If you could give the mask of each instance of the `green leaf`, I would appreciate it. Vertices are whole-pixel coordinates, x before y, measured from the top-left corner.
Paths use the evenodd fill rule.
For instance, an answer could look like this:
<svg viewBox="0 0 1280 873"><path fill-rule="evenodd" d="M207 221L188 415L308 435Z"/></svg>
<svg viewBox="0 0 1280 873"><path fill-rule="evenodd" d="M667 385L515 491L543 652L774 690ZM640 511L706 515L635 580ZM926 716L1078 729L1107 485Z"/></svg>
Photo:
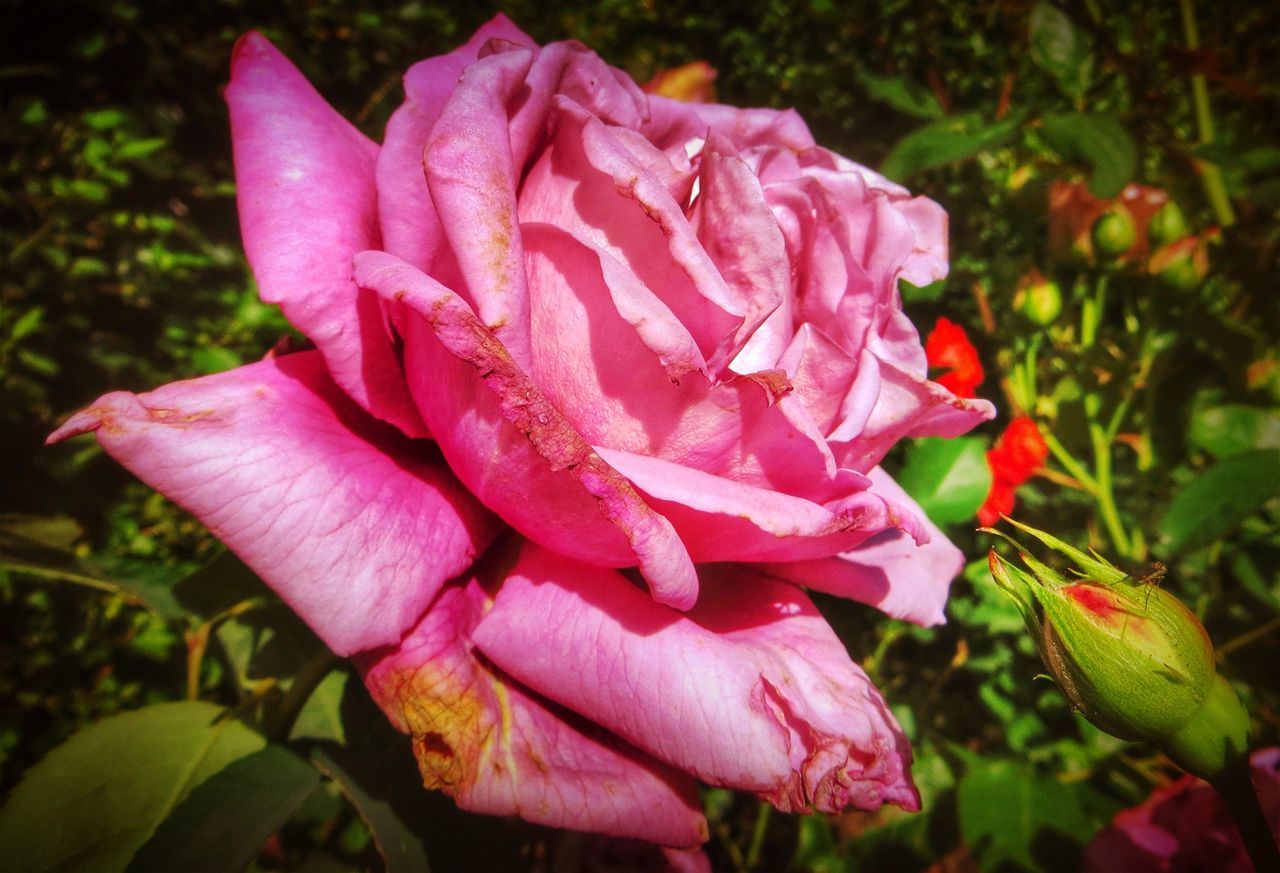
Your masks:
<svg viewBox="0 0 1280 873"><path fill-rule="evenodd" d="M1269 500L1280 494L1280 452L1265 450L1248 452L1225 458L1182 487L1174 496L1160 524L1162 552L1167 556L1185 553L1207 545L1232 531Z"/></svg>
<svg viewBox="0 0 1280 873"><path fill-rule="evenodd" d="M158 827L152 837L140 848L127 869L134 872L183 870L192 873L222 871L237 873L246 869L271 835L280 829L320 783L320 773L305 761L281 746L272 745L236 760L197 786Z"/></svg>
<svg viewBox="0 0 1280 873"><path fill-rule="evenodd" d="M126 122L127 116L122 110L114 108L108 108L99 110L85 112L82 116L84 123L92 129L101 131L118 127Z"/></svg>
<svg viewBox="0 0 1280 873"><path fill-rule="evenodd" d="M168 141L162 137L154 137L127 141L116 150L115 157L120 160L139 160L144 159L165 146Z"/></svg>
<svg viewBox="0 0 1280 873"><path fill-rule="evenodd" d="M346 670L334 670L323 679L308 698L295 721L290 734L290 739L330 740L340 744L345 743L346 737L342 719L342 703L349 675Z"/></svg>
<svg viewBox="0 0 1280 873"><path fill-rule="evenodd" d="M1029 35L1030 51L1033 61L1052 76L1066 95L1076 98L1082 96L1088 86L1092 64L1092 53L1088 39L1072 22L1068 15L1052 3L1039 1L1033 9L1029 23Z"/></svg>
<svg viewBox="0 0 1280 873"><path fill-rule="evenodd" d="M958 439L927 438L918 440L909 448L905 464L898 474L898 482L921 506L932 521L940 526L971 520L985 499L992 483L992 475L985 456L987 442L979 437L963 437Z"/></svg>
<svg viewBox="0 0 1280 873"><path fill-rule="evenodd" d="M16 320L10 332L11 341L17 342L29 335L35 333L39 328L45 312L42 307L36 306L26 312Z"/></svg>
<svg viewBox="0 0 1280 873"><path fill-rule="evenodd" d="M192 352L192 363L198 372L206 375L224 371L240 366L243 362L240 356L232 350L222 347L199 347Z"/></svg>
<svg viewBox="0 0 1280 873"><path fill-rule="evenodd" d="M109 718L71 737L28 771L0 812L0 844L5 848L0 863L6 870L36 871L73 869L103 871L123 870L136 851L180 802L197 786L231 762L263 748L266 740L240 722L228 719L218 721L225 710L207 702L189 701L160 704Z"/></svg>
<svg viewBox="0 0 1280 873"><path fill-rule="evenodd" d="M933 120L944 117L944 111L935 94L930 90L919 84L899 76L880 76L862 71L857 78L872 99L882 102L907 115L924 120Z"/></svg>
<svg viewBox="0 0 1280 873"><path fill-rule="evenodd" d="M5 514L0 516L0 568L33 578L54 582L66 582L120 595L169 620L181 620L185 614L173 597L165 576L170 572L169 568L154 564L131 566L125 562L113 560L104 566L98 562L78 559L70 549L83 533L75 521L68 518Z"/></svg>
<svg viewBox="0 0 1280 873"><path fill-rule="evenodd" d="M1225 404L1196 411L1190 422L1189 439L1193 445L1220 458L1228 457L1252 450L1280 449L1280 409L1255 407L1239 404Z"/></svg>
<svg viewBox="0 0 1280 873"><path fill-rule="evenodd" d="M927 303L936 302L941 299L946 287L946 280L938 280L923 286L916 286L902 278L899 282L899 290L903 300L906 304Z"/></svg>
<svg viewBox="0 0 1280 873"><path fill-rule="evenodd" d="M1039 775L1013 761L983 761L961 780L957 793L959 829L985 872L1007 868L1007 864L1035 871L1077 869L1082 842L1091 836L1093 827L1072 787L1049 777Z"/></svg>
<svg viewBox="0 0 1280 873"><path fill-rule="evenodd" d="M890 179L901 181L920 171L963 160L1003 144L1016 130L1022 119L1011 117L995 123L988 123L981 114L974 112L935 121L906 135L893 148L879 170Z"/></svg>
<svg viewBox="0 0 1280 873"><path fill-rule="evenodd" d="M428 871L426 851L421 841L405 824L396 808L393 796L375 770L365 767L360 758L350 754L345 749L315 750L311 760L319 770L334 780L368 827L389 871Z"/></svg>
<svg viewBox="0 0 1280 873"><path fill-rule="evenodd" d="M1135 144L1118 120L1109 115L1090 113L1049 114L1044 117L1041 132L1048 144L1065 159L1083 161L1091 167L1089 190L1095 197L1108 198L1116 196L1133 177L1136 171L1138 154Z"/></svg>

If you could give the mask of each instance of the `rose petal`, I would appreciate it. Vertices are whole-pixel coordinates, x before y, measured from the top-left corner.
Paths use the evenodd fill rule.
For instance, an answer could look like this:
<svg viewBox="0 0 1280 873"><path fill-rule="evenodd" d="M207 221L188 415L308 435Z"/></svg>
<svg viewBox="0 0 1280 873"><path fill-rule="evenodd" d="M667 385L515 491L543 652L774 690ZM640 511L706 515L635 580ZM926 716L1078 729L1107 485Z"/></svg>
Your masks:
<svg viewBox="0 0 1280 873"><path fill-rule="evenodd" d="M319 347L336 381L365 409L413 436L424 436L425 428L408 393L377 297L359 290L351 280L350 259L354 253L380 244L373 168L378 148L338 115L284 56L258 33L248 33L236 45L226 96L231 116L239 212L246 253L265 301L280 304L286 316Z"/></svg>
<svg viewBox="0 0 1280 873"><path fill-rule="evenodd" d="M691 847L708 838L693 782L576 715L538 697L475 655L469 636L491 602L475 578L447 586L420 622L394 649L360 659L369 691L399 729L413 737L414 750L426 787L445 790L464 809L492 815L515 815L540 824L643 839L668 846Z"/></svg>
<svg viewBox="0 0 1280 873"><path fill-rule="evenodd" d="M872 810L887 802L918 809L918 796L909 779L909 747L881 698L863 672L853 664L826 622L798 588L731 567L706 575L698 606L685 616L656 604L617 572L576 563L527 544L473 637L483 653L519 680L624 737L651 754L711 784L752 791L784 810L838 812L851 805Z"/></svg>
<svg viewBox="0 0 1280 873"><path fill-rule="evenodd" d="M735 298L733 310L744 315L725 355L734 361L744 374L772 368L788 338L779 332L765 333L751 349L744 349L763 322L787 299L791 278L783 236L756 175L723 135L712 129L702 151L699 194L693 204L690 220L703 246Z"/></svg>
<svg viewBox="0 0 1280 873"><path fill-rule="evenodd" d="M862 379L878 383L879 390L874 406L865 418L860 415L848 426L840 424L829 438L839 466L869 472L902 437L942 436L953 437L965 433L981 422L995 417L995 407L987 400L958 398L938 384L905 372L865 350L859 361L859 368L851 394L860 390L858 384Z"/></svg>
<svg viewBox="0 0 1280 873"><path fill-rule="evenodd" d="M355 258L356 280L394 302L402 302L423 317L409 322L406 347L412 389L452 469L484 503L529 537L594 562L620 566L639 565L656 599L679 608L688 608L697 598L697 577L693 564L670 523L647 506L628 482L599 457L515 363L504 347L456 295L412 267L382 252L365 252Z"/></svg>
<svg viewBox="0 0 1280 873"><path fill-rule="evenodd" d="M425 271L429 270L436 253L443 231L431 199L423 169L423 151L444 106L466 68L478 60L481 49L492 39L501 39L533 49L537 45L500 13L479 29L466 44L447 54L415 63L404 75L405 101L389 119L377 165L378 208L384 249Z"/></svg>
<svg viewBox="0 0 1280 873"><path fill-rule="evenodd" d="M507 106L523 83L535 56L530 50L514 49L487 56L468 68L435 124L423 159L426 177L434 205L465 284L460 290L470 299L480 320L502 340L517 364L527 368L529 362L528 297L516 208L517 167L513 165Z"/></svg>
<svg viewBox="0 0 1280 873"><path fill-rule="evenodd" d="M915 502L881 468L877 467L870 472L874 492L912 510L921 521L929 540L919 544L904 532L886 532L867 541L857 548L833 557L813 560L755 565L758 571L820 591L875 606L890 616L927 626L945 623L944 609L950 583L964 567L964 556L928 518Z"/></svg>
<svg viewBox="0 0 1280 873"><path fill-rule="evenodd" d="M50 437L51 443L92 430L108 453L141 479L195 515L273 588L339 656L394 642L413 625L445 580L464 570L495 534L498 524L459 486L430 443L409 440L361 411L332 381L318 352L302 352L194 380L174 383L143 395L112 392L72 418Z"/></svg>
<svg viewBox="0 0 1280 873"><path fill-rule="evenodd" d="M708 130L714 130L728 139L736 148L743 150L759 146L772 146L790 150L801 150L813 147L814 141L803 119L793 110L779 110L756 108L744 109L720 104L702 103L686 103L655 95L649 95L650 121L640 130L653 142L663 148L697 138L706 138Z"/></svg>
<svg viewBox="0 0 1280 873"><path fill-rule="evenodd" d="M526 260L531 292L531 322L535 339L532 377L551 401L591 444L658 457L715 474L824 501L838 491L834 458L808 414L788 396L781 374L755 374L712 385L706 379L705 364L691 337L661 301L610 255L562 230L543 224L524 224Z"/></svg>
<svg viewBox="0 0 1280 873"><path fill-rule="evenodd" d="M605 252L636 275L678 318L695 338L713 373L726 364L739 344L736 336L748 312L741 298L725 284L663 180L653 175L603 123L571 101L561 98L556 101L553 141L525 178L520 200L521 221L553 224Z"/></svg>
<svg viewBox="0 0 1280 873"><path fill-rule="evenodd" d="M596 451L649 499L649 503L672 523L696 562L725 561L786 561L829 556L852 548L883 531L900 528L923 540L925 536L914 513L908 508L869 492L854 493L824 506L795 496L730 480L660 459L598 447ZM843 483L847 491L859 492L866 487L866 480L851 472Z"/></svg>

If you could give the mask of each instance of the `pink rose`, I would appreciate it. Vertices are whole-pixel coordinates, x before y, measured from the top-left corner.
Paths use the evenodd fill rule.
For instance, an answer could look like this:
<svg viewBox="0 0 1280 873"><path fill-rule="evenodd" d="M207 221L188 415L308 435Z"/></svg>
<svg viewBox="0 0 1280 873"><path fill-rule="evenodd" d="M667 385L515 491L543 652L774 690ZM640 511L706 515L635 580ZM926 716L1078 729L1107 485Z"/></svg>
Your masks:
<svg viewBox="0 0 1280 873"><path fill-rule="evenodd" d="M706 838L693 780L753 792L785 810L918 806L907 743L882 699L796 583L873 604L899 618L936 623L962 556L876 464L902 436L960 434L993 412L927 381L924 353L896 293L899 277L923 285L946 274L946 214L935 204L817 146L795 113L686 104L651 96L576 42L538 47L501 15L455 52L418 63L405 74L406 97L379 147L343 120L260 34L237 44L229 91L244 245L266 301L275 302L317 348L138 395L111 393L69 420L51 440L93 430L113 457L203 520L304 618L336 653L354 657L375 699L412 741L425 781L468 809L684 847Z"/></svg>
<svg viewBox="0 0 1280 873"><path fill-rule="evenodd" d="M1231 816L1221 796L1205 782L1186 775L1171 784L1155 789L1149 798L1138 806L1118 812L1111 825L1100 832L1087 847L1081 868L1086 873L1178 873L1194 871L1214 871L1218 873L1249 873L1254 869ZM1255 752L1251 757L1253 783L1262 808L1277 842L1280 846L1280 748L1273 747Z"/></svg>

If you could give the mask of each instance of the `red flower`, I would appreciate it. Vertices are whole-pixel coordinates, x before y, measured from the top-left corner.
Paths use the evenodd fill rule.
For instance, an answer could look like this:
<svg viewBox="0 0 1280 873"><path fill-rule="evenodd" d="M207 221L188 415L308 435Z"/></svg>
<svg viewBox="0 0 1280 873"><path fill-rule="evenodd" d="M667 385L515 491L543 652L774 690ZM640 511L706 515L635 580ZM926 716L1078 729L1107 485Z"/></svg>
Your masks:
<svg viewBox="0 0 1280 873"><path fill-rule="evenodd" d="M925 347L926 359L930 367L950 370L933 380L959 397L975 398L975 389L984 380L984 372L976 349L969 340L964 328L946 318L939 318L926 340Z"/></svg>
<svg viewBox="0 0 1280 873"><path fill-rule="evenodd" d="M988 495L978 513L980 523L987 526L995 523L1001 515L1009 515L1015 504L1015 490L1039 470L1047 458L1049 450L1034 421L1025 415L1012 420L993 448L987 452L987 459L993 478Z"/></svg>

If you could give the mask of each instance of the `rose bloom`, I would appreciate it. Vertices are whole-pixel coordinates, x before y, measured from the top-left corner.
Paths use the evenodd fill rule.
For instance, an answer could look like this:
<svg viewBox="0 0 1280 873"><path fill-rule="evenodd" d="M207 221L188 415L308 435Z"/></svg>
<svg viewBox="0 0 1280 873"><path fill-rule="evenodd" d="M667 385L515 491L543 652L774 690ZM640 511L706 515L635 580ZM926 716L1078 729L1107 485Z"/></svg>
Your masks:
<svg viewBox="0 0 1280 873"><path fill-rule="evenodd" d="M1189 775L1156 789L1147 800L1137 806L1117 813L1110 826L1101 831L1087 847L1081 869L1087 873L1194 873L1199 870L1220 873L1249 873L1254 870L1230 813L1220 795L1206 783ZM1280 846L1280 747L1259 750L1251 756L1253 784L1272 832Z"/></svg>
<svg viewBox="0 0 1280 873"><path fill-rule="evenodd" d="M801 585L871 604L900 619L936 623L962 557L877 464L903 436L960 434L994 412L928 381L919 337L901 310L897 280L924 285L946 274L946 216L938 205L818 146L796 113L687 104L646 94L579 43L538 45L500 16L452 53L417 63L404 75L405 97L378 146L340 117L264 37L250 33L236 46L228 95L244 246L265 300L277 304L316 347L139 395L111 393L70 419L51 440L95 430L107 453L200 519L289 603L336 653L353 658L374 698L411 741L426 785L446 791L465 809L686 848L707 838L694 781L751 792L787 811L918 806L907 742L880 695L809 600Z"/></svg>

